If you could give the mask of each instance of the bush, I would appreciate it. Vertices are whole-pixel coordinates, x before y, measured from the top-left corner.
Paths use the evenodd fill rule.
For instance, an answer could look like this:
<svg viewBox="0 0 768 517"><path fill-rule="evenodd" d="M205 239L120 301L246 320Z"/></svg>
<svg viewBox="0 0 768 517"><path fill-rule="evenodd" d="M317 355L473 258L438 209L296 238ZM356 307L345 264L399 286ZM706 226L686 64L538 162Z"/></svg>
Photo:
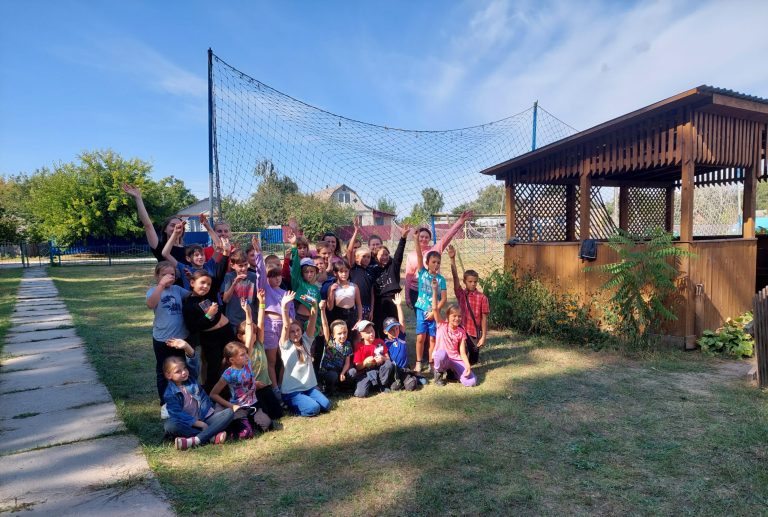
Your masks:
<svg viewBox="0 0 768 517"><path fill-rule="evenodd" d="M572 295L552 293L538 278L527 272L517 276L514 271L503 271L496 269L486 278L481 280L484 292L489 300L491 311L488 324L497 328L511 328L525 333L544 334L575 344L603 347L611 340L610 336L600 330L599 323L591 317L591 306L582 304Z"/></svg>
<svg viewBox="0 0 768 517"><path fill-rule="evenodd" d="M752 357L753 351L754 339L745 331L745 326L753 320L752 312L748 312L734 319L728 318L723 326L714 331L708 330L704 331L701 338L697 342L701 347L703 353L710 355L721 354L737 358L748 357Z"/></svg>

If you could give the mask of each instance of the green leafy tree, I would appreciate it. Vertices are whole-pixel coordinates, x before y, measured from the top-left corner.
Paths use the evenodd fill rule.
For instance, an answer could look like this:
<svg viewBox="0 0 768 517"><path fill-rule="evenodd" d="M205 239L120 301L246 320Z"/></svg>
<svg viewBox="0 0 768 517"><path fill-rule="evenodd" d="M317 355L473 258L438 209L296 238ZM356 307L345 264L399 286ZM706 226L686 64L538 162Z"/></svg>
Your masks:
<svg viewBox="0 0 768 517"><path fill-rule="evenodd" d="M500 214L504 213L504 201L505 191L503 185L497 184L492 184L480 190L476 199L473 201L459 205L452 210L453 215L459 215L465 211L470 210L477 214Z"/></svg>
<svg viewBox="0 0 768 517"><path fill-rule="evenodd" d="M46 168L40 169L31 175L18 178L19 187L24 194L23 216L32 233L44 238L54 239L61 246L91 237L134 236L143 234L143 228L139 225L132 200L122 191L121 184L125 182L140 187L145 194L145 203L149 212L156 221L160 221L196 200L180 180L170 177L155 183L150 177L151 165L138 159L124 159L112 150L84 152L73 162L58 165L51 170Z"/></svg>
<svg viewBox="0 0 768 517"><path fill-rule="evenodd" d="M295 194L287 199L287 208L288 218L295 217L299 227L303 230L305 236L311 240L318 240L323 233L330 231L336 231L339 226L349 225L355 215L352 207L344 206L332 200L322 201L311 195L303 194Z"/></svg>
<svg viewBox="0 0 768 517"><path fill-rule="evenodd" d="M393 200L386 196L379 198L376 207L377 210L393 214L397 214L397 209Z"/></svg>
<svg viewBox="0 0 768 517"><path fill-rule="evenodd" d="M432 214L440 213L444 205L444 200L441 192L431 187L423 189L421 193L423 201L414 205L410 215L403 220L407 224L417 225L425 223Z"/></svg>

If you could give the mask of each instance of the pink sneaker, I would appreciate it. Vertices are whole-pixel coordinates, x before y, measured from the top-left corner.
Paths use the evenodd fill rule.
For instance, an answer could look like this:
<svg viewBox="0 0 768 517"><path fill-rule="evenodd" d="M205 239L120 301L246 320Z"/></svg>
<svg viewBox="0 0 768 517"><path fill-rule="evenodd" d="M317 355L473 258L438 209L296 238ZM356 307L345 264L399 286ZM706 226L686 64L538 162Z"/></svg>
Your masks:
<svg viewBox="0 0 768 517"><path fill-rule="evenodd" d="M224 430L216 435L213 441L214 444L221 444L225 442L227 438L227 434Z"/></svg>
<svg viewBox="0 0 768 517"><path fill-rule="evenodd" d="M181 450L186 450L196 446L196 442L194 437L184 438L186 437L177 437L175 440L175 445L176 449Z"/></svg>

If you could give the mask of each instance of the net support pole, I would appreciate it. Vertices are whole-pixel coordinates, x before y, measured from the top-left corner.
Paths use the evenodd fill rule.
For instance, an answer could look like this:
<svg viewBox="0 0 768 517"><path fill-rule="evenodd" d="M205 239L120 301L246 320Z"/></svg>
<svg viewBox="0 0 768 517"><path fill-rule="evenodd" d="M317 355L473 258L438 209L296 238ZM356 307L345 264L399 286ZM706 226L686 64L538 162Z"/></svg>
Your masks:
<svg viewBox="0 0 768 517"><path fill-rule="evenodd" d="M209 215L212 223L216 223L214 211L214 171L213 148L213 72L212 68L213 56L212 50L210 47L208 50L208 138L209 150L208 154L209 162Z"/></svg>
<svg viewBox="0 0 768 517"><path fill-rule="evenodd" d="M534 151L536 150L537 123L538 102L539 101L535 101L533 107L532 131L532 145L531 150Z"/></svg>
<svg viewBox="0 0 768 517"><path fill-rule="evenodd" d="M433 245L436 245L437 241L436 227L435 220L435 216L434 214L430 216L431 221L431 225L433 241Z"/></svg>

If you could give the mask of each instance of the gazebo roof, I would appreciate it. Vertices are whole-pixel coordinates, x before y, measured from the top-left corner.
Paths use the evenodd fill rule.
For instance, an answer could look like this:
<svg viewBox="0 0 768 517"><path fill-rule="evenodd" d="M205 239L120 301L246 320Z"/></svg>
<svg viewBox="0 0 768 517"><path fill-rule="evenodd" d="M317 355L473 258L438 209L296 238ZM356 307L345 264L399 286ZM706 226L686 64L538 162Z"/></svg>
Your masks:
<svg viewBox="0 0 768 517"><path fill-rule="evenodd" d="M702 85L598 125L481 171L502 180L511 177L520 182L568 183L585 171L592 176L615 180L672 182L680 175L676 173L682 159L680 135L687 125L693 127L693 157L697 164L697 176L725 169L735 169L709 178L714 182L726 182L740 179L738 170L751 163L752 157L745 150L755 143L752 138L760 139L760 148L766 149L766 125L768 121L768 100L726 89ZM768 175L764 167L763 175Z"/></svg>

